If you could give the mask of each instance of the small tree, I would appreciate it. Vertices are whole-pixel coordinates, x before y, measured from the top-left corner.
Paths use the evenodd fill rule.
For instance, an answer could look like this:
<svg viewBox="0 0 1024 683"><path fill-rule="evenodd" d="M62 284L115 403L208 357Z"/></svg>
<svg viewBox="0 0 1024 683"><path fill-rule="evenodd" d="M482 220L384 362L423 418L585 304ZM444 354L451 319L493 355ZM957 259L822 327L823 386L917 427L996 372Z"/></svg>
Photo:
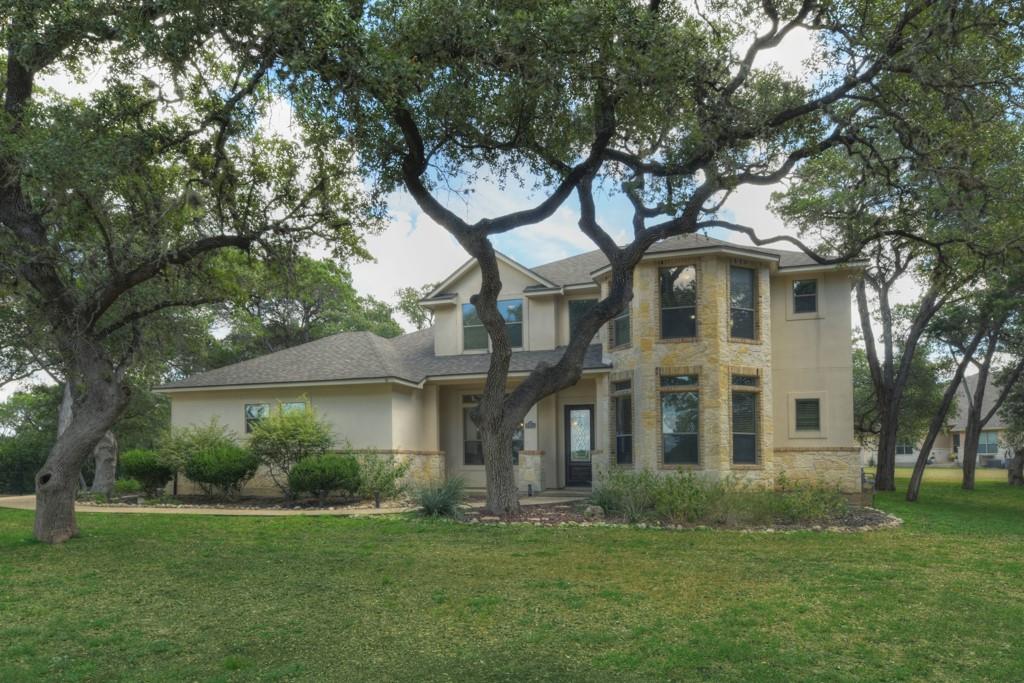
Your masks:
<svg viewBox="0 0 1024 683"><path fill-rule="evenodd" d="M293 466L304 458L322 455L332 448L334 443L330 425L316 416L311 410L285 412L279 407L276 413L261 421L255 426L249 442L249 447L268 471L270 477L285 496L291 498L295 494L289 484L289 474Z"/></svg>

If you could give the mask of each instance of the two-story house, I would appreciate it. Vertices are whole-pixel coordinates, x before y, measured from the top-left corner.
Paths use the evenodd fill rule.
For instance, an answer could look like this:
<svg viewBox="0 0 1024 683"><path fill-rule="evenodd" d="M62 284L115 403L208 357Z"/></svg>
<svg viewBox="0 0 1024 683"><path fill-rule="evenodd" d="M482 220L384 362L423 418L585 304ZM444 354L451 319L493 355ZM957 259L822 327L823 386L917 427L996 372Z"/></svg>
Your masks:
<svg viewBox="0 0 1024 683"><path fill-rule="evenodd" d="M518 481L524 491L587 485L612 467L665 471L682 470L771 482L783 471L791 479L811 478L836 482L846 491L860 490L860 463L853 433L850 288L860 266L822 266L800 253L742 246L691 234L655 244L634 271L634 298L627 311L607 325L589 349L579 383L542 400L529 411L516 438ZM412 461L415 480L460 476L473 488L485 482L480 438L469 416L482 387L489 360L487 335L469 301L480 285L479 270L472 259L442 282L422 303L436 314L433 327L389 340L364 332L345 333L195 376L160 388L171 397L174 426L207 423L214 415L244 438L255 422L276 410L312 409L332 424L338 442ZM531 269L501 256L501 310L516 348L511 365L512 384L541 362L558 359L576 321L608 286L608 263L596 250ZM255 491L266 484L256 479L249 487Z"/></svg>

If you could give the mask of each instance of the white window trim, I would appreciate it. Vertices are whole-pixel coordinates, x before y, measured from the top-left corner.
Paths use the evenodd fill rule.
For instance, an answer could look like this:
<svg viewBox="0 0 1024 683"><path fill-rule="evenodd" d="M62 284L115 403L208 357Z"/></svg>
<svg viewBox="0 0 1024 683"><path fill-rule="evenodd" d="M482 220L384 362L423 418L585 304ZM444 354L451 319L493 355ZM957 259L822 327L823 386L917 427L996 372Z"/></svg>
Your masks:
<svg viewBox="0 0 1024 683"><path fill-rule="evenodd" d="M464 355L487 354L493 350L492 343L488 332L487 337L487 347L483 349L465 349L465 343L463 305L472 305L470 300L457 302L458 318L459 353ZM521 293L518 293L499 298L498 303L513 300L521 300L523 308L522 335L523 345L512 347L511 351L521 351L529 349L528 341L529 325L528 297Z"/></svg>
<svg viewBox="0 0 1024 683"><path fill-rule="evenodd" d="M799 275L793 276L785 280L786 320L812 320L825 318L824 291L824 277L821 275ZM815 312L803 313L796 313L794 309L794 286L797 281L808 281L813 279L817 284L816 306L817 310Z"/></svg>
<svg viewBox="0 0 1024 683"><path fill-rule="evenodd" d="M828 393L824 391L802 391L787 393L788 435L790 439L806 439L819 440L828 438L829 414L829 408ZM797 399L819 399L819 411L820 429L815 431L796 429L796 403Z"/></svg>

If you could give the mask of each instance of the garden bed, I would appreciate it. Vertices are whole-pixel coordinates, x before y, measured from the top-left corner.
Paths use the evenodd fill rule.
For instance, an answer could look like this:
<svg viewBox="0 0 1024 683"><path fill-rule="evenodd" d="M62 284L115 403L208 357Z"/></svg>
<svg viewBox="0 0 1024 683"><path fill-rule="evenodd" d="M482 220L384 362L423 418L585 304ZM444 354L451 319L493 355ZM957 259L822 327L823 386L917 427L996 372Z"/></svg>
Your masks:
<svg viewBox="0 0 1024 683"><path fill-rule="evenodd" d="M89 497L79 499L78 505L101 507L154 507L177 508L259 510L316 510L323 509L334 510L343 509L348 510L377 509L373 500L359 500L331 498L322 506L316 498L302 498L291 501L270 497L241 497L236 500L226 500L218 497L199 495L186 495L174 497L147 498L132 495L112 498L109 502ZM380 509L408 509L409 503L406 499L381 500Z"/></svg>
<svg viewBox="0 0 1024 683"><path fill-rule="evenodd" d="M795 523L776 523L769 525L748 525L724 523L676 524L660 521L632 523L621 517L588 514L584 513L590 505L584 501L579 502L547 504L525 507L516 515L501 518L479 509L470 509L464 512L462 521L471 524L493 524L497 525L518 524L541 526L625 526L637 528L687 529L712 529L767 532L822 531L837 532L857 532L896 527L902 524L901 519L877 509L868 507L850 506L842 513L820 520Z"/></svg>

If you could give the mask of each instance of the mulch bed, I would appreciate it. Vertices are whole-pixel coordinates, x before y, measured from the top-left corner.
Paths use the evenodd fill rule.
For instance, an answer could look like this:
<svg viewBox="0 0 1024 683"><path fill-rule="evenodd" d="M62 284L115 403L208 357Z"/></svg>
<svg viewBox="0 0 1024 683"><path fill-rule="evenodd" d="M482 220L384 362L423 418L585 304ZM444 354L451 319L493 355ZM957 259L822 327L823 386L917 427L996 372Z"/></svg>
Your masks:
<svg viewBox="0 0 1024 683"><path fill-rule="evenodd" d="M660 522L629 524L626 520L613 517L588 518L583 514L588 505L584 502L564 503L523 506L519 514L507 517L498 517L476 508L464 512L463 521L470 524L495 524L499 525L516 524L540 526L629 526L638 528L691 529L717 529L747 532L785 532L806 531L859 532L901 526L902 520L883 511L868 507L850 506L844 514L831 519L808 523L784 524L745 527L732 525L684 524L671 524Z"/></svg>

